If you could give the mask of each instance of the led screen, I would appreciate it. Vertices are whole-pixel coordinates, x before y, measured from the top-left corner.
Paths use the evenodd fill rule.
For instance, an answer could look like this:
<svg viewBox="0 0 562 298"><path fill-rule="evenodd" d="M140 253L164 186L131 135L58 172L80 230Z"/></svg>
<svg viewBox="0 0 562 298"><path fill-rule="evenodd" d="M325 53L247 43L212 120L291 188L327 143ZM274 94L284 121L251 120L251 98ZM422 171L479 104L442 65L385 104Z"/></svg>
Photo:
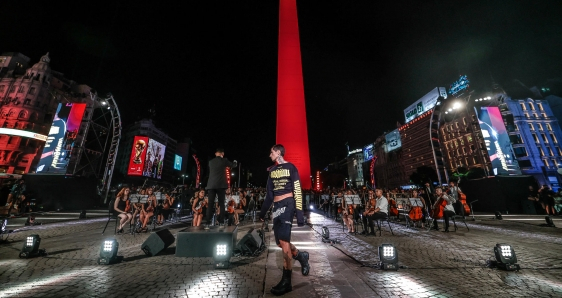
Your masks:
<svg viewBox="0 0 562 298"><path fill-rule="evenodd" d="M519 166L512 153L511 143L500 112L498 107L480 107L479 110L475 107L479 119L479 123L481 130L492 166L494 175L508 175L521 174Z"/></svg>
<svg viewBox="0 0 562 298"><path fill-rule="evenodd" d="M401 147L401 143L400 134L398 129L395 130L385 135L387 152L389 152L400 148Z"/></svg>
<svg viewBox="0 0 562 298"><path fill-rule="evenodd" d="M130 157L129 165L128 169L127 174L133 176L142 176L144 167L146 162L146 156L147 146L149 143L149 138L142 136L135 136L134 139Z"/></svg>
<svg viewBox="0 0 562 298"><path fill-rule="evenodd" d="M166 146L152 139L149 139L145 163L144 162L143 176L159 179L161 179L163 167L163 163L165 152Z"/></svg>
<svg viewBox="0 0 562 298"><path fill-rule="evenodd" d="M363 148L364 162L366 162L372 159L373 157L373 144L369 144Z"/></svg>
<svg viewBox="0 0 562 298"><path fill-rule="evenodd" d="M182 157L176 154L175 156L174 163L174 169L177 170L181 171L182 159Z"/></svg>
<svg viewBox="0 0 562 298"><path fill-rule="evenodd" d="M71 156L71 152L79 130L86 106L86 103L60 103L57 108L42 155L37 168L37 173L62 174L66 174L67 166Z"/></svg>

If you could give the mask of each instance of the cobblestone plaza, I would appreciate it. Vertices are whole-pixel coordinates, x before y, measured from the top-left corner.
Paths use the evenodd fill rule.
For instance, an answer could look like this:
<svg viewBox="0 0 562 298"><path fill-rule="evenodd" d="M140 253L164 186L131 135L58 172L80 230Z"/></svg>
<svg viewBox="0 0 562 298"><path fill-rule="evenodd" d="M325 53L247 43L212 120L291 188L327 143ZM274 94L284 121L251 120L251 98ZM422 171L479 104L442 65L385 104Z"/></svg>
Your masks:
<svg viewBox="0 0 562 298"><path fill-rule="evenodd" d="M310 252L311 272L309 276L301 276L299 262L295 263L293 271L293 291L284 296L291 297L476 297L480 296L501 297L562 297L562 241L560 229L540 226L540 218L514 217L510 220L494 220L492 215L480 216L481 220L468 222L469 232L461 222L456 232L446 233L408 228L401 222L391 223L394 236L385 224L382 228L382 236L357 236L344 233L341 224L316 213L311 215L312 226L293 227L293 243L299 248ZM276 247L272 232L266 233L267 250L255 258L233 257L230 269L213 269L213 258L181 258L175 256L175 243L155 257L146 257L139 247L150 235L113 235L113 221L104 235L100 234L108 218L94 218L51 223L29 227L11 227L17 231L10 235L7 242L0 245L0 297L255 297L272 296L268 290L280 280L282 261L280 250ZM492 250L496 243L506 243L514 247L522 271L509 272L486 268L486 260L494 258ZM397 247L401 269L397 271L384 271L376 268L378 257L377 247L383 243L390 243ZM118 255L125 257L121 263L105 266L96 264L102 240L114 237L120 243ZM49 256L26 259L18 258L25 236L38 233L42 240L40 248L46 249ZM321 241L321 226L330 228L330 237L340 240L339 244L330 245ZM189 224L181 222L160 227L169 229L174 235ZM238 239L252 227L261 228L251 222L239 227ZM555 217L555 223L560 226L560 219Z"/></svg>

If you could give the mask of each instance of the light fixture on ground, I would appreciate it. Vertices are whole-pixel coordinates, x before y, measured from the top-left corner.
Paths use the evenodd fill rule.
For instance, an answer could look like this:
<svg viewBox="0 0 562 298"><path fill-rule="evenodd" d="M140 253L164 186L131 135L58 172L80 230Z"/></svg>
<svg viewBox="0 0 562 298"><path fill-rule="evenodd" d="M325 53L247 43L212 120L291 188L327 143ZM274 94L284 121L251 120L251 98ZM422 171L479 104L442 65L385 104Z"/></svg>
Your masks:
<svg viewBox="0 0 562 298"><path fill-rule="evenodd" d="M39 249L40 244L41 240L39 236L40 235L35 234L27 236L22 249L19 255L20 258L26 258L33 257L41 255L46 255L46 250L44 249Z"/></svg>
<svg viewBox="0 0 562 298"><path fill-rule="evenodd" d="M105 265L116 263L120 261L122 257L117 256L119 244L115 239L107 239L103 241L101 245L100 256L98 259L98 264Z"/></svg>
<svg viewBox="0 0 562 298"><path fill-rule="evenodd" d="M232 250L227 243L217 243L215 246L213 253L213 257L215 264L215 268L228 268L230 265L230 260L232 252L231 250Z"/></svg>
<svg viewBox="0 0 562 298"><path fill-rule="evenodd" d="M398 270L398 255L397 251L393 245L391 244L382 244L379 248L379 258L381 263L380 268L384 270Z"/></svg>
<svg viewBox="0 0 562 298"><path fill-rule="evenodd" d="M508 271L520 270L520 266L517 264L517 258L513 248L507 244L497 244L494 248L494 252L496 260L496 263L491 265L495 265L499 268Z"/></svg>
<svg viewBox="0 0 562 298"><path fill-rule="evenodd" d="M328 227L324 226L322 228L322 238L325 239L329 239L330 237L330 235Z"/></svg>

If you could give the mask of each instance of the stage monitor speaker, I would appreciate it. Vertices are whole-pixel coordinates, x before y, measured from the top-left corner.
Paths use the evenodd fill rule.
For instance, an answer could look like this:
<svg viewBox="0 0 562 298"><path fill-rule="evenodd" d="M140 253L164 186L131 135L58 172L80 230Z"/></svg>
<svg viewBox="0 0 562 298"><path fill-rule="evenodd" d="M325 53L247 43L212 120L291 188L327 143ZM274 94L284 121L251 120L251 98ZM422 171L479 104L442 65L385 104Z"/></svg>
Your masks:
<svg viewBox="0 0 562 298"><path fill-rule="evenodd" d="M141 248L147 256L153 256L165 249L169 246L174 243L175 239L174 237L168 229L164 229L156 232L153 232L142 245Z"/></svg>
<svg viewBox="0 0 562 298"><path fill-rule="evenodd" d="M261 236L262 231L252 228L248 232L238 243L236 247L241 254L246 255L251 255L255 254L255 252L259 250L263 244L262 235Z"/></svg>

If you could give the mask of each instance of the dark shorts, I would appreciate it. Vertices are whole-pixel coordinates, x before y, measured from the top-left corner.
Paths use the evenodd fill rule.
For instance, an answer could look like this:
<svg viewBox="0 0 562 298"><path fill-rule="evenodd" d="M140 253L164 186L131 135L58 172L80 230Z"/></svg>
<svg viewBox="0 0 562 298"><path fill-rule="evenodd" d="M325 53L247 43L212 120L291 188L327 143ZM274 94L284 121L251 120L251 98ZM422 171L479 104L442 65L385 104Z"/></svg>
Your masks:
<svg viewBox="0 0 562 298"><path fill-rule="evenodd" d="M279 245L280 244L279 240L290 242L291 238L291 233L292 223L295 212L295 201L292 197L288 197L278 202L274 202L273 207L272 213L273 221L273 229L275 237L276 244Z"/></svg>

